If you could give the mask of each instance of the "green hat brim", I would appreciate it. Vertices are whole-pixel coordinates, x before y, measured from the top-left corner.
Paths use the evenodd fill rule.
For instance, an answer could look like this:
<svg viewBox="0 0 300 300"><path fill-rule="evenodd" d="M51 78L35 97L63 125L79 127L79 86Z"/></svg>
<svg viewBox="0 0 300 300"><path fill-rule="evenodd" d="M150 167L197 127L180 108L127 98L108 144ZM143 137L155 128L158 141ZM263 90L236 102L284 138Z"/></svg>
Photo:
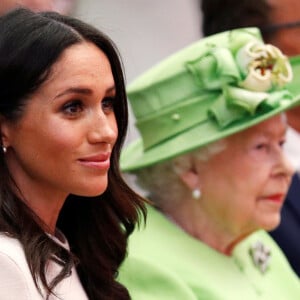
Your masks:
<svg viewBox="0 0 300 300"><path fill-rule="evenodd" d="M236 122L225 128L219 128L216 122L210 122L210 121L200 124L165 141L149 149L144 152L142 139L140 138L125 148L121 154L121 167L122 171L129 172L155 164L189 152L231 135L237 133L257 124L270 118L295 106L300 103L300 95L297 95L293 100L267 112L258 113L253 116L246 117L241 120Z"/></svg>

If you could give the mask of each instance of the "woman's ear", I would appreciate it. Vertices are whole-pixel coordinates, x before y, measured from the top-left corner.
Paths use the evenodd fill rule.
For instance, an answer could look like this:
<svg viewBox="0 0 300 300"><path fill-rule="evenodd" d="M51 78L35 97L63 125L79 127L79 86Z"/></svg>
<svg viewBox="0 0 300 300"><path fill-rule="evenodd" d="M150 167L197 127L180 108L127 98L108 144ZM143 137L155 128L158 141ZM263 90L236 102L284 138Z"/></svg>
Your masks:
<svg viewBox="0 0 300 300"><path fill-rule="evenodd" d="M0 129L1 141L1 145L7 148L9 145L10 147L10 136L9 131L10 133L9 127L10 129L9 123L5 117L0 115Z"/></svg>
<svg viewBox="0 0 300 300"><path fill-rule="evenodd" d="M194 169L189 169L191 170L187 170L179 174L178 175L182 182L191 190L193 190L199 188L200 182L198 174Z"/></svg>
<svg viewBox="0 0 300 300"><path fill-rule="evenodd" d="M200 180L198 172L196 166L195 168L195 163L192 157L188 157L186 156L179 160L175 161L175 171L177 175L187 188L191 190L198 189L200 185Z"/></svg>

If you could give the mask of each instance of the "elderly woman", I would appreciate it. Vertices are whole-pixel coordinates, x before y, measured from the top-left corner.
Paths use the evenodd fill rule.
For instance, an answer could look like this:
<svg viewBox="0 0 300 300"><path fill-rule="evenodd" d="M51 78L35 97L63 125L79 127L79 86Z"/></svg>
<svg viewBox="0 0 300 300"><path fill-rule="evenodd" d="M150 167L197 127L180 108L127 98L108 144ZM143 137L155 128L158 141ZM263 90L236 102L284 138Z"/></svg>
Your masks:
<svg viewBox="0 0 300 300"><path fill-rule="evenodd" d="M257 28L245 28L222 33L204 39L175 54L137 79L129 88L128 92L142 138L128 146L122 157L123 170L137 175L137 183L146 190L153 205L149 207L146 227L133 235L130 240L129 256L120 273L120 280L127 285L133 299L185 299L243 300L264 299L300 299L299 281L280 249L265 231L275 228L280 223L280 212L293 172L282 151L287 127L285 117L282 112L299 103L299 97L295 97L284 86L292 80L291 64L278 48L263 43Z"/></svg>

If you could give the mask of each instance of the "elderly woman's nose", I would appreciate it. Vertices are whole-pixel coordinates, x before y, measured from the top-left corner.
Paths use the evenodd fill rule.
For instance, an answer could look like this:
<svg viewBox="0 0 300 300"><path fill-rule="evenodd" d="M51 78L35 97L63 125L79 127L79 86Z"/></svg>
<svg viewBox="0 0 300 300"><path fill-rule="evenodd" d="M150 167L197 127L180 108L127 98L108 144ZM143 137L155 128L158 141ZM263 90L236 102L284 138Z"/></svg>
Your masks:
<svg viewBox="0 0 300 300"><path fill-rule="evenodd" d="M295 171L295 169L294 167L282 149L278 152L276 164L274 170L274 175L282 175L286 176L291 177Z"/></svg>

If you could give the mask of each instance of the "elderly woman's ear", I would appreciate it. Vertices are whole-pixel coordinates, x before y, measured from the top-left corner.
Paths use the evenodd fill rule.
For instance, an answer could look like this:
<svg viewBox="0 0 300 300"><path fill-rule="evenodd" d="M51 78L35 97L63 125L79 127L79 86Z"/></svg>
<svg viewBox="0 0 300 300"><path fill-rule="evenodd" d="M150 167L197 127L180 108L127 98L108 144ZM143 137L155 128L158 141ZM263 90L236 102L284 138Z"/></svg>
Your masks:
<svg viewBox="0 0 300 300"><path fill-rule="evenodd" d="M200 189L200 175L197 167L195 158L191 155L185 155L183 156L173 160L174 171L178 176L180 180L189 190L193 191L196 189Z"/></svg>

